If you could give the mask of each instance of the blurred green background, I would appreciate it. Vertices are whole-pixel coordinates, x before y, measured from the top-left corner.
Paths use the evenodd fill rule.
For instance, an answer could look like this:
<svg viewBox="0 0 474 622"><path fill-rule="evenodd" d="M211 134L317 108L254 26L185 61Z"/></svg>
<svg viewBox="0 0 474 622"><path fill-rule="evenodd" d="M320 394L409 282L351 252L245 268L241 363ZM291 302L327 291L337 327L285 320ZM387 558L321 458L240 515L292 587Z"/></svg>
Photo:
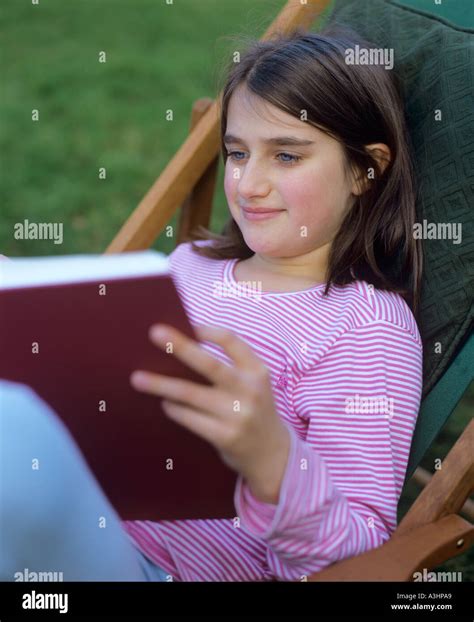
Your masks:
<svg viewBox="0 0 474 622"><path fill-rule="evenodd" d="M2 89L0 99L0 188L1 192L0 255L21 256L103 252L186 137L192 103L201 96L216 97L223 60L235 46L226 36L243 34L259 37L284 5L286 0L175 0L171 6L162 0L43 0L36 6L29 0L4 0L0 10ZM421 464L432 472L436 458L443 458L468 421L474 408L474 392L472 386ZM406 0L402 3L436 14L462 26L474 28L474 3L469 0L443 0L440 6L432 0ZM24 221L64 223L64 241L61 246L46 240L14 240L13 224ZM473 550L444 564L439 570L463 571L463 580L474 580L474 554ZM221 165L211 227L218 231L228 216L222 184L223 170ZM409 481L399 505L400 519L420 490ZM153 247L169 254L176 242L162 234ZM32 109L39 109L40 122L31 122ZM98 179L101 166L107 168L106 180ZM107 63L98 63L100 51L106 51ZM173 109L173 121L166 121L166 110Z"/></svg>

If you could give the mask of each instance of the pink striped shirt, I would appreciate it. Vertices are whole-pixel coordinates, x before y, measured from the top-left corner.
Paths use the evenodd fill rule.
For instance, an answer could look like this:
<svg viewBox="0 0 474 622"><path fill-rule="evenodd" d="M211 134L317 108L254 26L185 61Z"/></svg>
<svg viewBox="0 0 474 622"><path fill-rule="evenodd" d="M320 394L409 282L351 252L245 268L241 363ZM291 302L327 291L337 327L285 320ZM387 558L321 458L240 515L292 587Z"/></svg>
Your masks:
<svg viewBox="0 0 474 622"><path fill-rule="evenodd" d="M328 297L322 296L324 285L292 293L260 292L257 284L238 285L232 271L237 260L212 260L193 253L190 243L182 243L170 254L170 270L192 324L220 325L233 331L248 343L270 370L277 411L290 430L291 446L277 506L255 499L240 474L234 494L236 518L166 521L122 521L124 527L135 546L178 581L240 581L299 580L337 561L382 545L396 528L397 505L403 484L413 432L420 404L422 380L422 345L414 317L400 295L375 289L363 281L333 288ZM217 345L205 341L202 346L222 361L232 363Z"/></svg>

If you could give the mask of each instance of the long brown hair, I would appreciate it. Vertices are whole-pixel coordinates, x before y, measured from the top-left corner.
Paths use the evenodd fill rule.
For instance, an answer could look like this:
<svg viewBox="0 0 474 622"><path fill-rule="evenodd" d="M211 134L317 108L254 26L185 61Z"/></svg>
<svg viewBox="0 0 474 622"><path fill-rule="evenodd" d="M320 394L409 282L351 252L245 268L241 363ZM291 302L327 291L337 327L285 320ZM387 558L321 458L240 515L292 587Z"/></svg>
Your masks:
<svg viewBox="0 0 474 622"><path fill-rule="evenodd" d="M372 168L374 178L365 192L355 198L355 202L343 221L332 243L329 256L325 293L329 292L331 284L345 285L357 279L368 281L378 288L398 292L417 313L422 265L421 242L413 237L413 226L416 221L415 203L416 195L411 148L398 81L393 72L375 64L346 64L346 51L355 49L356 44L367 49L373 46L347 27L332 27L320 33L309 32L300 28L290 35L279 35L267 41L253 40L238 62L230 65L220 101L221 133L221 148L224 165L227 159L227 151L223 141L226 130L229 100L238 86L244 84L249 91L278 108L300 119L301 110L307 110L307 122L339 141L343 149L347 166L352 170L366 172ZM192 243L193 250L204 256L217 259L237 258L244 259L255 254L247 245L237 224L231 215L219 235L201 226L193 232L195 238L213 240L213 244L200 246ZM391 160L384 171L364 146L376 142L386 143L391 153Z"/></svg>

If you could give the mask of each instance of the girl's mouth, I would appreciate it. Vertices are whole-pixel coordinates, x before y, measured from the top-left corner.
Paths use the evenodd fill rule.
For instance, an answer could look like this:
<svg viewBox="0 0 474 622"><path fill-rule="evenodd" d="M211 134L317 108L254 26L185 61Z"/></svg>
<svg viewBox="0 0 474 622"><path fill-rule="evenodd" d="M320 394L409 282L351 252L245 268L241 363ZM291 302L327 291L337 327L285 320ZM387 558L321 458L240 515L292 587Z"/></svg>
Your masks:
<svg viewBox="0 0 474 622"><path fill-rule="evenodd" d="M256 221L265 220L269 218L274 218L286 210L267 210L262 209L262 210L249 211L244 208L242 209L245 219L252 221Z"/></svg>

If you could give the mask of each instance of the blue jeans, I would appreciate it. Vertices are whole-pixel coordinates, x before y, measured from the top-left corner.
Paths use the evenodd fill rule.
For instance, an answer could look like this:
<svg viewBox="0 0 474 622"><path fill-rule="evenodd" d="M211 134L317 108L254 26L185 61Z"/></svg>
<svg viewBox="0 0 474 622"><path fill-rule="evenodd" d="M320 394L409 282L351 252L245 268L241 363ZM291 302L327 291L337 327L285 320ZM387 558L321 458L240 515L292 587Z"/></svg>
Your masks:
<svg viewBox="0 0 474 622"><path fill-rule="evenodd" d="M119 517L105 496L65 424L35 392L26 385L0 380L0 581L20 581L19 572L28 580L29 573L63 573L52 576L64 581L167 581L167 573L140 552L122 527Z"/></svg>

